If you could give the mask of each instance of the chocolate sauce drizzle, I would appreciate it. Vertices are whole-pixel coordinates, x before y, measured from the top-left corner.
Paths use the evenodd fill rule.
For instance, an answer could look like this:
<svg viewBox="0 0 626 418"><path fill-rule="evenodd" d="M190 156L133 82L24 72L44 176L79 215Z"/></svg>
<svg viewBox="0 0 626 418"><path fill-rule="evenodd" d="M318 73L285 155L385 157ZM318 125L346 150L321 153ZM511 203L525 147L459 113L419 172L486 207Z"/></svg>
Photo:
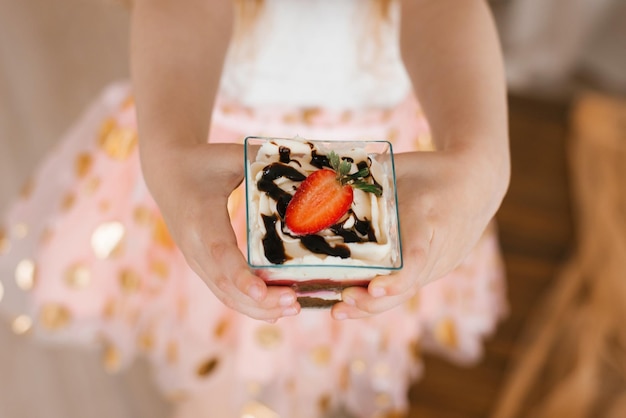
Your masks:
<svg viewBox="0 0 626 418"><path fill-rule="evenodd" d="M305 180L306 176L291 166L281 163L272 163L264 168L262 174L261 178L257 183L257 187L261 192L266 192L268 196L277 202L277 211L282 220L284 218L286 209L292 197L292 195L282 189L273 182L278 178L285 177L294 181L301 182Z"/></svg>
<svg viewBox="0 0 626 418"><path fill-rule="evenodd" d="M272 199L276 201L276 208L278 216L261 215L267 232L262 239L265 257L273 264L282 264L291 259L286 253L284 244L276 230L276 223L280 222L282 233L298 239L305 248L314 253L345 258L350 257L350 249L345 245L339 244L331 246L324 237L315 234L302 236L294 236L287 231L284 226L284 216L292 195L275 184L275 180L284 177L296 182L303 182L307 177L295 168L288 165L292 161L300 165L299 161L291 159L291 151L288 147L279 146L279 162L269 164L263 169L261 177L257 184L258 190L264 192ZM353 226L349 228L344 228L349 216L342 222L330 227L331 231L342 238L344 243L377 242L376 236L370 221L358 219L351 209L349 215L353 217L355 221ZM325 167L331 168L328 156L318 154L313 144L309 144L311 148L311 165L321 169ZM357 164L357 169L369 168L368 162L362 161ZM343 158L353 163L353 159L345 157ZM375 180L372 175L373 182L377 184Z"/></svg>
<svg viewBox="0 0 626 418"><path fill-rule="evenodd" d="M288 164L291 160L291 156L290 158L291 150L287 147L283 146L279 146L279 160L281 163Z"/></svg>
<svg viewBox="0 0 626 418"><path fill-rule="evenodd" d="M276 215L272 216L262 215L263 221L266 229L266 233L262 240L262 245L263 243L265 257L273 264L282 264L291 258L286 255L284 245L276 230L276 223L279 219Z"/></svg>
<svg viewBox="0 0 626 418"><path fill-rule="evenodd" d="M325 167L331 168L330 162L327 156L325 155L319 155L315 149L313 149L313 145L311 143L311 159L310 164L316 167L317 168L321 169Z"/></svg>
<svg viewBox="0 0 626 418"><path fill-rule="evenodd" d="M342 237L345 243L374 242L378 242L373 228L370 221L366 219L364 220L358 219L351 209L350 214L354 217L355 223L351 228L346 228L345 224L347 220L342 223L336 224L329 228L336 234Z"/></svg>
<svg viewBox="0 0 626 418"><path fill-rule="evenodd" d="M351 255L350 250L347 246L339 244L334 246L330 246L326 240L322 237L318 235L313 234L311 235L305 235L300 238L302 244L310 251L317 254L324 254L332 256L336 256L342 258L347 258Z"/></svg>

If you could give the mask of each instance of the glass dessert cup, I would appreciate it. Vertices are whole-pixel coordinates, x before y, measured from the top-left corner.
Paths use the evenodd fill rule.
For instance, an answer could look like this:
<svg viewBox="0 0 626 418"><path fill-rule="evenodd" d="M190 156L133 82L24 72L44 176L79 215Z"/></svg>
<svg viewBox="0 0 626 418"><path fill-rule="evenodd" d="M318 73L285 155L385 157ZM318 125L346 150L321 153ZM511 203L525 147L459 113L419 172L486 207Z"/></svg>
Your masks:
<svg viewBox="0 0 626 418"><path fill-rule="evenodd" d="M402 268L402 257L393 154L391 144L386 141L329 141L259 137L246 137L245 142L245 180L247 223L247 255L249 267L270 285L290 286L297 292L302 307L329 307L340 300L341 290L353 286L367 286L370 280L378 275L390 274ZM350 173L342 178L352 190L348 209L329 225L319 230L295 233L296 227L294 202L301 199L292 197L297 193L304 194L300 187L315 172L321 170L332 170L336 173ZM318 200L305 210L304 223L333 206L335 193L326 199ZM312 186L302 187L309 193ZM346 165L338 168L338 163Z"/></svg>

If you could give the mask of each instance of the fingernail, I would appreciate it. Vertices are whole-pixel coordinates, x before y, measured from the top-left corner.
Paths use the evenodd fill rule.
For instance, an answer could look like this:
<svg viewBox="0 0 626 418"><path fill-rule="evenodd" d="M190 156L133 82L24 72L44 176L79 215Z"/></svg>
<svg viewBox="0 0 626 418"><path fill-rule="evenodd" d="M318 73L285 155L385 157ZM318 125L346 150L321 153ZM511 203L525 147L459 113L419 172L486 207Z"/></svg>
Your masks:
<svg viewBox="0 0 626 418"><path fill-rule="evenodd" d="M282 313L284 317L285 316L293 316L297 314L298 312L296 308L293 307L285 309Z"/></svg>
<svg viewBox="0 0 626 418"><path fill-rule="evenodd" d="M289 293L285 293L280 296L279 302L280 306L284 306L283 307L292 305L295 301L295 299L294 295Z"/></svg>
<svg viewBox="0 0 626 418"><path fill-rule="evenodd" d="M251 285L248 291L249 296L255 300L260 301L262 298L262 292L261 288L257 285Z"/></svg>
<svg viewBox="0 0 626 418"><path fill-rule="evenodd" d="M376 298L380 297L385 296L386 292L386 290L382 287L374 287L370 289L369 292L372 296Z"/></svg>
<svg viewBox="0 0 626 418"><path fill-rule="evenodd" d="M337 312L335 313L334 314L334 318L337 320L343 320L347 319L348 316L347 315L345 312Z"/></svg>

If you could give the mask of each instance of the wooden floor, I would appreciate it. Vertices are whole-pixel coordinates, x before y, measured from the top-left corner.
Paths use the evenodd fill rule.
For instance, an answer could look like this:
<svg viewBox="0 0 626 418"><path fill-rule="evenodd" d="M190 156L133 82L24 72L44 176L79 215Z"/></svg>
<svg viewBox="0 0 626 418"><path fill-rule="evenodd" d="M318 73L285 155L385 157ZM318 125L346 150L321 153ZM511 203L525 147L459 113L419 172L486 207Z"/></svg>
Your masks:
<svg viewBox="0 0 626 418"><path fill-rule="evenodd" d="M511 147L512 157L512 178L509 191L497 216L502 247L508 275L509 316L500 326L496 334L487 342L484 360L473 367L461 368L438 358L426 357L425 378L411 389L411 403L410 418L476 418L490 417L511 367L523 348L522 334L529 317L553 281L559 268L572 249L574 237L568 188L568 170L566 156L568 113L568 100L544 100L511 96L510 101Z"/></svg>

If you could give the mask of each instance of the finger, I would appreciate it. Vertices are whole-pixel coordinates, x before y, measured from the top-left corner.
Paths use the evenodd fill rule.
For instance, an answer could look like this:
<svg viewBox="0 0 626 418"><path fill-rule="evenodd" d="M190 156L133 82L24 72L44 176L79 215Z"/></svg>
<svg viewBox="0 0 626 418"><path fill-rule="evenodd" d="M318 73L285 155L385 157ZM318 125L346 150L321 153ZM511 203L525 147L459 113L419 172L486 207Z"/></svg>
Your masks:
<svg viewBox="0 0 626 418"><path fill-rule="evenodd" d="M301 308L294 293L291 289L282 287L269 287L265 298L260 303L253 300L240 293L234 292L234 286L228 284L228 280L224 278L213 278L208 284L215 296L226 306L254 319L267 320L275 321L279 318L296 315L300 312Z"/></svg>
<svg viewBox="0 0 626 418"><path fill-rule="evenodd" d="M196 259L207 276L211 276L221 272L222 274L218 276L219 283L215 283L225 292L237 297L240 293L255 301L261 301L266 297L267 287L262 279L251 272L236 243L236 239L226 209L221 208L211 211L214 215L207 218L204 223L203 233L197 237L202 245L200 251L196 251Z"/></svg>
<svg viewBox="0 0 626 418"><path fill-rule="evenodd" d="M278 319L284 317L294 316L300 313L301 307L295 295L291 289L283 287L276 287L270 286L268 289L267 297L261 302L255 306L250 308L250 316L257 319Z"/></svg>
<svg viewBox="0 0 626 418"><path fill-rule="evenodd" d="M352 319L366 317L384 312L394 308L400 305L410 298L414 292L406 292L400 295L377 298L371 296L366 289L354 287L344 290L342 297L343 301L341 305L336 307L334 314L347 317Z"/></svg>
<svg viewBox="0 0 626 418"><path fill-rule="evenodd" d="M275 287L270 290L263 279L252 273L244 257L236 243L236 239L226 211L214 210L214 215L205 220L205 231L213 231L212 235L208 233L200 235L201 250L196 253L196 258L212 287L217 296L228 306L255 319L277 319L281 317L295 315L300 312L300 306L297 302L294 290L288 287ZM219 241L214 238L219 237Z"/></svg>
<svg viewBox="0 0 626 418"><path fill-rule="evenodd" d="M289 307L295 303L297 298L295 291L291 288L286 286L272 286L270 291L265 281L261 278L250 271L246 262L238 247L230 246L220 246L220 249L212 248L220 254L215 254L214 258L226 266L230 269L226 274L228 280L241 294L245 295L254 301L251 305L267 309L278 307ZM227 288L222 290L231 290Z"/></svg>
<svg viewBox="0 0 626 418"><path fill-rule="evenodd" d="M236 304L245 305L247 315L260 319L264 319L269 317L276 318L284 316L291 316L299 313L300 309L295 291L289 287L279 286L268 287L264 281L250 271L237 247L220 244L212 245L213 259L222 264L222 268L229 269L226 273L216 279L216 285L220 291L230 296ZM239 267L232 267L238 263ZM245 309L241 306L239 310Z"/></svg>
<svg viewBox="0 0 626 418"><path fill-rule="evenodd" d="M232 244L228 244L223 242L216 242L209 245L209 252L217 269L224 272L228 283L224 283L223 291L235 291L244 295L258 302L264 300L267 294L267 287L265 282L259 277L255 275L250 271L246 262L238 247ZM227 285L232 284L232 288Z"/></svg>
<svg viewBox="0 0 626 418"><path fill-rule="evenodd" d="M419 245L404 251L403 260L404 267L400 272L392 274L378 276L371 280L368 286L368 292L374 298L394 296L400 295L408 291L416 285L419 281L421 273L424 271L428 262L428 256L433 254L428 254L428 249Z"/></svg>
<svg viewBox="0 0 626 418"><path fill-rule="evenodd" d="M363 318L371 316L372 314L356 307L356 303L352 296L344 297L344 295L350 295L347 288L342 293L342 301L334 305L331 309L331 315L334 319L338 320ZM356 287L352 289L356 292L361 292L367 295L367 289Z"/></svg>

